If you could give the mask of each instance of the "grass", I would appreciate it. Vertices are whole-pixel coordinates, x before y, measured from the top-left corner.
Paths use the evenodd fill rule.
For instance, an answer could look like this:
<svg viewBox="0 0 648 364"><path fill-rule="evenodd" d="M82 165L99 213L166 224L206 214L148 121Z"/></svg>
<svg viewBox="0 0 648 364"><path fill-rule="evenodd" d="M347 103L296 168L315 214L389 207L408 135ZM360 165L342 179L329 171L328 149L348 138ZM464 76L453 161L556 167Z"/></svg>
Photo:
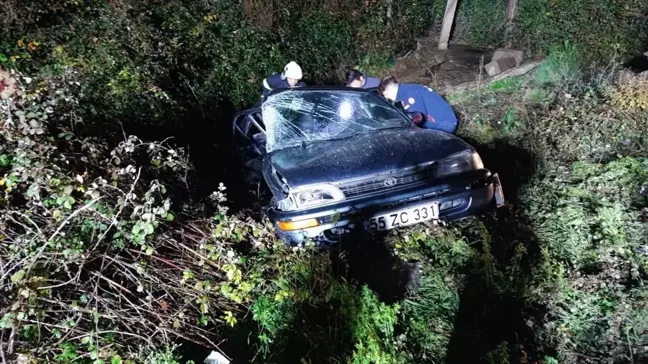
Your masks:
<svg viewBox="0 0 648 364"><path fill-rule="evenodd" d="M606 69L585 80L575 50L568 45L556 51L533 75L503 80L480 89L448 96L462 120L458 134L473 143L489 168L500 175L510 205L496 212L441 227L431 223L376 236L351 235L336 246L321 250L310 246L288 249L275 239L270 224L253 220L243 212L236 216L224 212L224 186L215 195L217 215L207 221L169 223L170 238L149 238L151 259L139 266L127 278L136 282L165 276L164 290L150 290L166 298L160 310L171 310L185 336L199 332L226 339L221 348L238 362L289 363L504 363L641 362L648 360L648 235L648 144L646 140L648 120L643 104L630 102L643 95L645 82L628 75L620 77ZM46 352L72 360L104 354L87 339L46 348ZM8 329L33 313L21 290L12 293L25 312L3 312L0 328ZM137 363L178 363L179 350L165 349L139 355ZM100 323L109 332L113 325L88 311L86 317L88 337L93 335ZM22 321L20 337L43 345L36 326ZM142 226L143 217L126 226L133 236L154 227ZM0 153L0 168L8 169L15 162L8 149ZM48 165L53 161L36 154L24 163ZM60 174L74 183L85 177L67 172ZM111 335L98 342L117 351ZM25 271L11 276L12 283L22 283ZM120 260L126 255L120 246L111 247ZM78 305L76 292L70 291L71 305ZM48 339L58 342L59 331L53 330ZM118 362L127 355L115 352L111 359ZM153 331L162 315L150 318ZM73 262L60 271L73 271L78 266ZM33 189L25 185L26 197L34 197ZM61 326L58 316L46 324ZM112 293L96 298L105 304ZM4 188L15 182L3 177ZM139 292L140 286L130 284L130 291ZM118 277L122 270L114 270L110 277ZM366 65L383 66L374 59ZM35 202L33 212L43 208Z"/></svg>
<svg viewBox="0 0 648 364"><path fill-rule="evenodd" d="M533 77L534 81L537 85L544 85L551 84L555 86L561 86L567 83L578 83L582 79L580 54L578 49L567 41L561 46L554 46L550 52L548 57L543 63L535 72Z"/></svg>
<svg viewBox="0 0 648 364"><path fill-rule="evenodd" d="M351 318L348 323L337 321L350 331L346 360L350 362L414 362L556 363L584 361L607 362L648 360L645 344L648 327L647 290L643 283L648 277L646 198L643 191L648 184L646 150L641 137L647 121L641 110L622 112L610 106L615 90L624 90L609 71L591 81L584 81L579 73L572 73L577 59L568 53L555 55L533 75L492 84L482 89L448 97L463 118L459 134L475 144L489 167L501 174L510 204L505 211L482 218L470 219L447 228L420 226L392 233L377 241L370 241L360 249L382 251L397 259L385 261L382 269L392 271L395 277L401 262L418 262L405 276L421 276L418 288L395 298L385 294L384 284L348 270L342 275L345 286L342 302L362 302L340 307L337 312ZM370 269L364 255L359 260L343 248L333 253L344 255L347 266L362 270ZM345 246L361 244L358 240L351 240ZM312 362L330 362L311 357Z"/></svg>
<svg viewBox="0 0 648 364"><path fill-rule="evenodd" d="M326 251L310 250L295 253L278 249L247 257L258 265L244 273L243 281L257 282L249 314L235 325L243 349L229 353L239 360L259 362L400 363L475 362L494 363L647 361L648 292L643 283L648 277L647 237L646 210L648 200L643 191L648 185L645 133L648 120L642 110L617 107L615 96L626 88L607 70L585 81L574 50L568 46L556 51L533 75L503 80L480 89L448 97L462 118L459 134L474 143L489 168L500 174L511 206L497 213L444 227L419 226L378 237L353 237ZM411 285L420 276L418 287Z"/></svg>
<svg viewBox="0 0 648 364"><path fill-rule="evenodd" d="M489 84L488 88L493 91L513 91L517 90L521 87L524 82L524 79L519 77L509 77L511 78L506 78L502 80L496 81Z"/></svg>
<svg viewBox="0 0 648 364"><path fill-rule="evenodd" d="M646 144L639 135L646 132L648 119L639 104L626 101L623 105L636 105L632 112L624 112L613 104L617 94L626 92L628 84L643 91L633 92L634 100L640 100L644 92L636 76L617 77L609 68L599 71L588 81L583 80L577 51L568 45L554 52L532 76L492 84L486 89L449 98L462 117L461 135L483 145L513 144L534 154L538 162L532 177L518 192L514 213L533 234L532 240L524 243L528 250L536 248L540 251L528 277L530 283L522 287L524 305L529 310L524 319L535 328L532 341L536 349L536 361L546 356L545 362L575 362L585 360L592 362L635 361L646 360L646 349L636 344L645 340L635 333L635 322L644 323L648 318L642 301L648 291L642 283L646 278L646 255L641 253L648 242L646 238L645 208L648 202L643 191L648 181L646 173ZM495 345L483 361L498 362L522 362L510 348ZM504 257L501 269L505 270L515 262L509 257ZM639 324L639 332L646 333L645 324ZM516 155L502 155L498 158L516 158ZM504 296L510 287L500 292Z"/></svg>

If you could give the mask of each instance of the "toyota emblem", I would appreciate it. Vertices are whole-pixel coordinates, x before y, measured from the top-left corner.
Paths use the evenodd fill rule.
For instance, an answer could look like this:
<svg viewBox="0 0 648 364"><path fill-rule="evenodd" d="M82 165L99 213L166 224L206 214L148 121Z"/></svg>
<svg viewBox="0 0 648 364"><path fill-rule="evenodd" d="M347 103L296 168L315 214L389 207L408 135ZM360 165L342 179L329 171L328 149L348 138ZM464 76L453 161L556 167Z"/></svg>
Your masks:
<svg viewBox="0 0 648 364"><path fill-rule="evenodd" d="M384 180L383 184L387 187L391 187L397 184L397 182L398 182L396 178L391 177L389 178Z"/></svg>

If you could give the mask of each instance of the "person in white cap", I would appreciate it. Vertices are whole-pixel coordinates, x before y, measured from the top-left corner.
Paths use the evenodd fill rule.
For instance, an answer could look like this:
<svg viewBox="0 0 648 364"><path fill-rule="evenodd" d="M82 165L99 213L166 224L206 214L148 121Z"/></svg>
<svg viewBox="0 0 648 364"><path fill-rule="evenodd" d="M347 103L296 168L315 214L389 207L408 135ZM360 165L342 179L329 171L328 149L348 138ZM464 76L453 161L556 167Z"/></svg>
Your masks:
<svg viewBox="0 0 648 364"><path fill-rule="evenodd" d="M263 80L263 98L265 99L267 96L273 89L282 88L302 87L306 85L302 80L302 68L295 62L291 60L285 67L283 72L273 74Z"/></svg>

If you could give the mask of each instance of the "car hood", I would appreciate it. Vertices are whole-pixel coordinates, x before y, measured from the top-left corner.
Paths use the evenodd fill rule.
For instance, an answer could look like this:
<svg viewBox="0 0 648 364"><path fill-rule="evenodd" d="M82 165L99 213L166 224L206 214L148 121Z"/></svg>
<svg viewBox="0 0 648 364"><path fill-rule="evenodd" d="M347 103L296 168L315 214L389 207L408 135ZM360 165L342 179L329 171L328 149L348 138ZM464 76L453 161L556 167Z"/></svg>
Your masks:
<svg viewBox="0 0 648 364"><path fill-rule="evenodd" d="M266 161L293 187L317 183L335 182L404 168L440 159L467 149L471 146L456 136L435 130L411 127L385 130L362 134L352 138L318 142L305 146L294 147L274 151L267 156Z"/></svg>

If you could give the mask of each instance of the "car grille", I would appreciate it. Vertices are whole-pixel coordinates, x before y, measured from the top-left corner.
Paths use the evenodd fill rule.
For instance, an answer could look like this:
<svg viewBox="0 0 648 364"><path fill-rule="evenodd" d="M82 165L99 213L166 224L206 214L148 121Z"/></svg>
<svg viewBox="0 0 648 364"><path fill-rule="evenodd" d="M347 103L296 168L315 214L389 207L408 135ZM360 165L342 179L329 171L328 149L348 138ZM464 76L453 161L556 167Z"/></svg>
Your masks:
<svg viewBox="0 0 648 364"><path fill-rule="evenodd" d="M349 198L393 191L425 184L428 181L436 177L436 163L423 168L415 169L409 169L405 171L399 171L385 175L363 179L338 185L347 198Z"/></svg>

